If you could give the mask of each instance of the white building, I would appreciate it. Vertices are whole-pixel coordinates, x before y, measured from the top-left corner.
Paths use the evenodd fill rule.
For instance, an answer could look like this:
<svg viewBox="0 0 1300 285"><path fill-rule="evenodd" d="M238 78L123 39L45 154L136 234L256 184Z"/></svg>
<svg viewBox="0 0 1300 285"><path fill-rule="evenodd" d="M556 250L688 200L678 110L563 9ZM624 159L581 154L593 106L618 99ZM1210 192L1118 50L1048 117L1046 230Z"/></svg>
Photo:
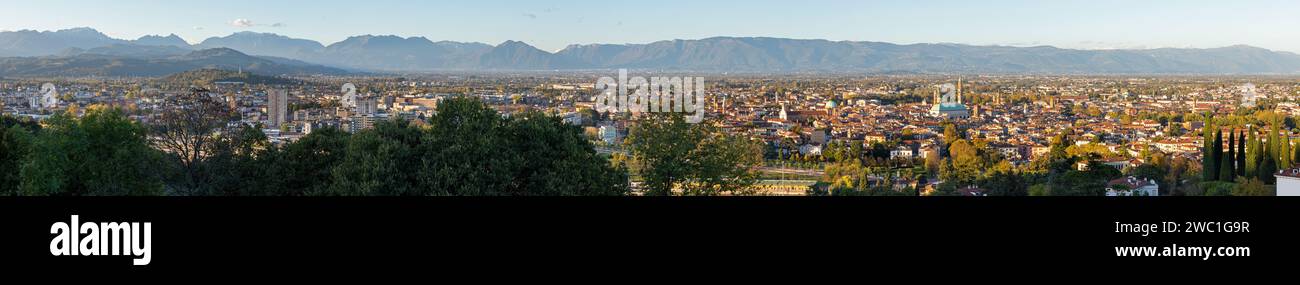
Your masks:
<svg viewBox="0 0 1300 285"><path fill-rule="evenodd" d="M1275 175L1277 182L1276 196L1300 196L1300 168L1284 170Z"/></svg>
<svg viewBox="0 0 1300 285"><path fill-rule="evenodd" d="M801 146L800 145L799 150L802 155L809 156L809 155L814 156L821 155L823 151L823 147L821 145L809 144L805 144Z"/></svg>
<svg viewBox="0 0 1300 285"><path fill-rule="evenodd" d="M607 144L612 145L619 145L619 132L616 127L609 125L599 127L599 135L603 141Z"/></svg>
<svg viewBox="0 0 1300 285"><path fill-rule="evenodd" d="M1159 196L1159 186L1156 181L1148 179L1141 179L1131 176L1115 180L1108 182L1105 195L1109 197L1126 196Z"/></svg>
<svg viewBox="0 0 1300 285"><path fill-rule="evenodd" d="M911 159L915 157L915 154L911 147L907 146L900 146L890 151L890 155L891 159Z"/></svg>

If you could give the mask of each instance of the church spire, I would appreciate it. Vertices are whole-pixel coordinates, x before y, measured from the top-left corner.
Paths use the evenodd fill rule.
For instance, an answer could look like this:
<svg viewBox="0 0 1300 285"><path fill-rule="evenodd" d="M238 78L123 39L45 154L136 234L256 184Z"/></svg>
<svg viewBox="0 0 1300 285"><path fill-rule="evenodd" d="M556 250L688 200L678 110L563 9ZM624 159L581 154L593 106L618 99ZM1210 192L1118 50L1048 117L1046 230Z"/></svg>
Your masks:
<svg viewBox="0 0 1300 285"><path fill-rule="evenodd" d="M786 104L783 101L781 104L781 109L779 114L779 118L784 121L784 120L788 120L788 116Z"/></svg>
<svg viewBox="0 0 1300 285"><path fill-rule="evenodd" d="M941 96L940 98L941 89L943 88L936 88L934 92L934 99L933 104L936 105L942 103Z"/></svg>
<svg viewBox="0 0 1300 285"><path fill-rule="evenodd" d="M964 93L963 90L963 84L964 78L960 77L957 86L957 102L958 104L962 104L964 103L963 98Z"/></svg>

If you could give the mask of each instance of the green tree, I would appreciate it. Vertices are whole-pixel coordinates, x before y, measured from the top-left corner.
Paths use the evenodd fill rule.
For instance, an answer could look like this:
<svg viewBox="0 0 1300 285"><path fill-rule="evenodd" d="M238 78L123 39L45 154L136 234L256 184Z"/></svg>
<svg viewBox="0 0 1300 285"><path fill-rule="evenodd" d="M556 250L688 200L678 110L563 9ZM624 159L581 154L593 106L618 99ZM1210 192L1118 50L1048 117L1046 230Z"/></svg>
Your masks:
<svg viewBox="0 0 1300 285"><path fill-rule="evenodd" d="M524 112L505 118L477 98L458 97L440 102L437 114L429 119L427 126L417 126L406 120L397 119L376 124L375 128L352 135L326 133L316 140L307 140L287 146L281 156L293 157L319 155L323 149L346 143L346 150L325 154L332 157L322 162L286 167L330 183L329 187L319 186L309 189L298 189L314 195L349 196L514 196L625 195L628 191L626 171L596 152L579 127L566 124L559 118L536 112ZM323 174L310 169L334 165L328 180ZM761 163L761 148L755 144L755 160Z"/></svg>
<svg viewBox="0 0 1300 285"><path fill-rule="evenodd" d="M1213 197L1230 196L1234 188L1237 187L1237 184L1218 181L1211 182L1206 182L1202 183L1202 187L1204 190L1203 196L1215 196Z"/></svg>
<svg viewBox="0 0 1300 285"><path fill-rule="evenodd" d="M1029 190L1026 182L1021 174L1010 171L1003 171L999 170L992 173L987 178L983 180L980 186L984 189L988 189L988 195L993 196L1029 196Z"/></svg>
<svg viewBox="0 0 1300 285"><path fill-rule="evenodd" d="M422 161L423 167L418 179L429 189L433 191L432 195L499 195L506 194L519 195L521 187L516 184L513 171L522 167L528 162L520 154L512 152L507 127L508 121L495 111L476 98L458 97L440 102L437 114L429 119L430 128L423 138L424 142L420 149L420 158L413 161Z"/></svg>
<svg viewBox="0 0 1300 285"><path fill-rule="evenodd" d="M1290 169L1293 165L1291 158L1292 154L1292 148L1290 139L1288 134L1284 134L1279 136L1279 149L1277 154L1279 163L1279 169Z"/></svg>
<svg viewBox="0 0 1300 285"><path fill-rule="evenodd" d="M949 151L955 173L951 178L962 183L970 183L975 181L983 171L985 164L977 148L969 142L965 140L957 140L950 146Z"/></svg>
<svg viewBox="0 0 1300 285"><path fill-rule="evenodd" d="M1267 184L1271 185L1275 183L1276 178L1274 175L1278 170L1273 158L1271 160L1272 155L1265 150L1264 156L1265 158L1259 167L1257 171L1257 178Z"/></svg>
<svg viewBox="0 0 1300 285"><path fill-rule="evenodd" d="M1258 179L1250 179L1240 183L1232 189L1231 194L1233 196L1276 196L1275 189L1265 185L1264 182Z"/></svg>
<svg viewBox="0 0 1300 285"><path fill-rule="evenodd" d="M558 117L548 116L539 112L526 112L512 117L504 130L502 139L508 143L509 150L499 155L508 155L520 158L522 162L517 168L510 171L514 189L506 188L509 192L492 194L547 196L615 196L626 195L628 191L628 178L626 169L612 167L608 160L597 153L578 127L566 124ZM750 157L757 163L761 163L761 158ZM751 145L755 153L761 146Z"/></svg>
<svg viewBox="0 0 1300 285"><path fill-rule="evenodd" d="M21 177L18 169L27 161L27 157L30 150L33 138L32 132L28 129L17 124L4 124L0 126L0 196L12 196L20 194ZM10 119L6 117L3 119Z"/></svg>
<svg viewBox="0 0 1300 285"><path fill-rule="evenodd" d="M276 169L268 163L274 157L275 149L270 146L268 138L261 130L261 125L232 128L214 136L207 147L208 151L202 160L195 165L193 176L188 176L198 183L188 188L188 195L229 196L257 196L270 195L284 187L282 178L274 175L282 169Z"/></svg>
<svg viewBox="0 0 1300 285"><path fill-rule="evenodd" d="M646 186L646 195L675 195L702 196L729 194L747 194L758 175L751 170L761 162L761 151L758 144L748 139L719 132L709 123L687 124L680 115L666 114L655 114L642 119L632 128L628 137L628 148L641 168L640 173Z"/></svg>
<svg viewBox="0 0 1300 285"><path fill-rule="evenodd" d="M1072 144L1069 139L1071 129L1065 129L1051 140L1051 146L1047 161L1049 165L1049 169L1053 173L1061 173L1072 170L1076 158L1069 154L1069 149Z"/></svg>
<svg viewBox="0 0 1300 285"><path fill-rule="evenodd" d="M1252 128L1248 130L1248 143L1246 148L1245 173L1245 177L1256 177L1259 166L1263 157L1263 146L1259 140L1255 132Z"/></svg>
<svg viewBox="0 0 1300 285"><path fill-rule="evenodd" d="M167 181L169 193L183 195L216 195L218 191L214 187L224 182L215 180L231 179L227 174L214 172L216 166L210 164L208 159L216 155L234 151L220 148L233 146L235 144L226 140L237 139L238 135L226 135L226 125L235 115L230 110L227 105L212 97L207 89L195 88L189 92L175 96L163 101L155 119L148 124L151 131L150 140L154 148L162 151L167 157Z"/></svg>
<svg viewBox="0 0 1300 285"><path fill-rule="evenodd" d="M33 134L39 131L41 127L39 123L30 119L22 118L17 118L8 116L0 115L0 128L20 127Z"/></svg>
<svg viewBox="0 0 1300 285"><path fill-rule="evenodd" d="M1103 196L1105 192L1105 181L1109 180L1101 176L1095 171L1069 171L1055 178L1050 187L1051 196Z"/></svg>
<svg viewBox="0 0 1300 285"><path fill-rule="evenodd" d="M158 195L162 193L163 185L160 174L155 169L160 160L160 153L149 147L146 129L129 119L118 110L95 107L88 110L80 120L67 115L56 115L49 119L47 128L36 136L30 155L30 161L21 168L23 194L37 196L131 196Z"/></svg>
<svg viewBox="0 0 1300 285"><path fill-rule="evenodd" d="M1237 140L1236 147L1234 155L1235 160L1235 164L1236 176L1247 176L1246 171L1247 151L1246 153L1247 137L1244 132L1237 136Z"/></svg>
<svg viewBox="0 0 1300 285"><path fill-rule="evenodd" d="M1051 196L1050 187L1046 184L1036 184L1029 187L1027 191L1029 196Z"/></svg>
<svg viewBox="0 0 1300 285"><path fill-rule="evenodd" d="M1135 177L1139 178L1148 179L1163 179L1165 175L1170 171L1164 168L1166 165L1159 164L1155 163L1150 163L1148 164L1144 164L1133 169L1130 174Z"/></svg>
<svg viewBox="0 0 1300 285"><path fill-rule="evenodd" d="M1289 156L1290 158L1291 167L1295 167L1300 164L1300 147L1292 146L1290 149L1291 152Z"/></svg>
<svg viewBox="0 0 1300 285"><path fill-rule="evenodd" d="M417 177L420 168L414 163L422 160L419 149L422 132L404 120L397 119L376 123L373 129L364 130L351 136L341 162L332 170L333 184L323 193L315 193L315 195L340 196L421 196L427 188L420 187Z"/></svg>
<svg viewBox="0 0 1300 285"><path fill-rule="evenodd" d="M1187 173L1191 168L1191 163L1185 158L1180 156L1171 160L1167 167L1162 167L1162 169L1166 169L1161 189L1163 195L1174 195L1182 192L1184 183L1194 177L1194 173Z"/></svg>
<svg viewBox="0 0 1300 285"><path fill-rule="evenodd" d="M1279 155L1281 148L1281 140L1279 135L1280 131L1279 124L1275 122L1272 125L1267 136L1268 140L1267 154L1269 154L1267 157L1268 159L1273 161L1275 167L1281 165L1282 161L1280 159Z"/></svg>
<svg viewBox="0 0 1300 285"><path fill-rule="evenodd" d="M1232 181L1236 175L1236 154L1237 142L1236 133L1229 129L1229 136L1227 149L1224 151L1225 159L1223 165L1228 169L1228 173L1220 173L1221 178L1226 181Z"/></svg>
<svg viewBox="0 0 1300 285"><path fill-rule="evenodd" d="M327 192L334 180L331 172L344 160L349 143L350 135L336 128L320 128L292 143L286 145L262 159L271 178L266 181L271 186L266 188L260 195L279 196L302 196Z"/></svg>
<svg viewBox="0 0 1300 285"><path fill-rule="evenodd" d="M955 142L964 138L960 134L954 123L946 123L945 128L943 132L945 147L950 146Z"/></svg>
<svg viewBox="0 0 1300 285"><path fill-rule="evenodd" d="M942 156L939 152L934 150L929 150L926 154L924 165L926 171L926 175L933 177L937 177L941 168Z"/></svg>
<svg viewBox="0 0 1300 285"><path fill-rule="evenodd" d="M939 184L929 195L932 196L959 196L962 195L958 192L959 188L955 182L947 181Z"/></svg>
<svg viewBox="0 0 1300 285"><path fill-rule="evenodd" d="M1224 179L1224 177L1220 177L1222 167L1225 161L1225 158L1223 152L1223 146L1222 131L1217 131L1215 135L1213 143L1211 147L1210 157L1212 158L1210 168L1211 175L1208 181L1219 181Z"/></svg>
<svg viewBox="0 0 1300 285"><path fill-rule="evenodd" d="M1229 182L1233 182L1235 179L1235 171L1233 168L1233 161L1236 161L1231 156L1231 151L1223 153L1220 161L1224 162L1220 164L1220 170L1218 175L1219 181Z"/></svg>
<svg viewBox="0 0 1300 285"><path fill-rule="evenodd" d="M1203 144L1201 156L1202 158L1202 180L1207 181L1212 181L1216 179L1218 168L1216 167L1215 160L1217 160L1218 156L1214 151L1213 122L1211 119L1207 118L1205 122L1205 126L1202 131L1202 138Z"/></svg>

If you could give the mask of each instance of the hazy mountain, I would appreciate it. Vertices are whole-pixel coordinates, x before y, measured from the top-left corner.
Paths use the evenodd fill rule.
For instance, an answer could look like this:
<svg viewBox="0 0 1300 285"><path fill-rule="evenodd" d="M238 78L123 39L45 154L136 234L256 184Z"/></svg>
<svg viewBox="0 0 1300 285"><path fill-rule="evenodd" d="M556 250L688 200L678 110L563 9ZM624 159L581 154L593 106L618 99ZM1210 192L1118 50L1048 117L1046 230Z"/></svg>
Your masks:
<svg viewBox="0 0 1300 285"><path fill-rule="evenodd" d="M167 57L140 57L98 54L85 51L80 53L62 56L0 58L0 76L9 77L74 76L139 77L157 77L197 69L211 69L238 70L267 75L325 74L334 75L350 74L339 69L287 60L279 61L247 55L232 49L218 48L191 52Z"/></svg>
<svg viewBox="0 0 1300 285"><path fill-rule="evenodd" d="M63 51L58 55L66 57L87 54L124 57L147 59L164 58L182 55L192 52L192 50L174 46L154 46L123 44L112 45L88 49L72 48Z"/></svg>
<svg viewBox="0 0 1300 285"><path fill-rule="evenodd" d="M254 57L272 62L278 64L292 66L311 67L315 68L322 67L328 67L323 65L304 61L300 60L278 57L268 56L254 56Z"/></svg>
<svg viewBox="0 0 1300 285"><path fill-rule="evenodd" d="M648 44L571 46L559 52L560 55L574 58L590 66L602 68L622 67L633 68L732 71L778 71L808 69L843 70L871 63L862 56L865 52L859 44L844 42L833 42L821 40L796 40L765 38L710 38L701 40L686 40L662 41Z"/></svg>
<svg viewBox="0 0 1300 285"><path fill-rule="evenodd" d="M586 66L579 65L570 58L546 52L525 43L516 41L507 41L482 54L479 58L478 68L496 70L541 70L582 68Z"/></svg>
<svg viewBox="0 0 1300 285"><path fill-rule="evenodd" d="M224 37L214 37L206 40L195 46L202 49L223 48L228 48L237 50L251 55L270 56L298 59L307 59L317 54L324 46L318 42L309 40L291 38L277 34L249 32L240 32Z"/></svg>
<svg viewBox="0 0 1300 285"><path fill-rule="evenodd" d="M210 38L192 47L176 36L148 36L132 41L113 39L88 27L49 32L23 31L0 33L0 57L50 57L42 60L105 58L161 59L187 54L190 48L229 48L244 54L243 61L229 63L209 62L204 65L290 66L288 71L312 70L322 65L351 69L396 72L414 72L448 70L560 70L625 68L659 70L721 72L836 72L885 74L966 73L1111 74L1259 74L1300 73L1300 55L1246 46L1207 49L1077 50L1045 46L1035 47L979 46L955 44L921 44L899 45L892 43L737 37L719 37L696 40L677 40L638 44L607 44L573 45L555 53L544 51L522 42L508 41L496 46L479 43L435 42L422 37L374 36L357 36L326 46L314 41L266 33L242 32L223 37ZM7 62L26 62L12 59Z"/></svg>
<svg viewBox="0 0 1300 285"><path fill-rule="evenodd" d="M216 48L197 51L185 55L169 58L169 60L182 62L208 69L242 70L267 75L298 74L348 74L349 72L339 69L288 59L261 57L250 56L234 49L224 48Z"/></svg>
<svg viewBox="0 0 1300 285"><path fill-rule="evenodd" d="M10 57L15 56L38 56L53 55L70 48L86 49L117 44L126 44L127 42L123 40L111 38L93 29L87 28L74 28L56 31L41 31L26 30L7 32L0 32L0 56Z"/></svg>
<svg viewBox="0 0 1300 285"><path fill-rule="evenodd" d="M191 48L190 44L175 34L172 34L168 36L147 35L131 42L133 43L131 44L145 46L167 46L185 48Z"/></svg>
<svg viewBox="0 0 1300 285"><path fill-rule="evenodd" d="M348 38L341 42L329 45L316 56L313 61L330 65L373 70L398 71L422 71L449 68L475 68L474 60L493 47L484 44L451 42L447 41L434 42L422 37L404 38L390 35L384 36L365 35Z"/></svg>
<svg viewBox="0 0 1300 285"><path fill-rule="evenodd" d="M574 45L557 53L578 60L589 66L601 68L633 68L720 71L813 71L960 73L1287 73L1300 72L1300 55L1244 46L1210 49L1098 50L1076 50L1042 47L975 46L954 44L924 44L902 45L873 42L834 42L822 40L800 40L765 38L711 38L700 40L664 41L640 45Z"/></svg>

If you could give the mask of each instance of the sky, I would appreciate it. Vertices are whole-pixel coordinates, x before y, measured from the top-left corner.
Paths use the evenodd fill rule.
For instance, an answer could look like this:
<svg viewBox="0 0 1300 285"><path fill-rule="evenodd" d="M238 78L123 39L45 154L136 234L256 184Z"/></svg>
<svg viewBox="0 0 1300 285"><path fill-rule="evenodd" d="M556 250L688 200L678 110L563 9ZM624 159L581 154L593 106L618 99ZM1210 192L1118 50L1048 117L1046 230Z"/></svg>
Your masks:
<svg viewBox="0 0 1300 285"><path fill-rule="evenodd" d="M716 36L748 36L909 43L950 43L1023 46L1048 45L1066 48L1095 49L1176 47L1209 48L1242 44L1300 53L1300 1L1282 0L965 0L641 0L637 1L599 0L540 1L536 0L381 0L350 1L330 0L76 0L0 0L0 30L53 30L89 26L116 38L133 39L145 35L176 34L192 43L241 31L265 32L319 41L327 45L358 34L420 36L431 39L496 44L509 40L522 41L553 52L571 44L612 43L647 43L661 40L706 38Z"/></svg>

